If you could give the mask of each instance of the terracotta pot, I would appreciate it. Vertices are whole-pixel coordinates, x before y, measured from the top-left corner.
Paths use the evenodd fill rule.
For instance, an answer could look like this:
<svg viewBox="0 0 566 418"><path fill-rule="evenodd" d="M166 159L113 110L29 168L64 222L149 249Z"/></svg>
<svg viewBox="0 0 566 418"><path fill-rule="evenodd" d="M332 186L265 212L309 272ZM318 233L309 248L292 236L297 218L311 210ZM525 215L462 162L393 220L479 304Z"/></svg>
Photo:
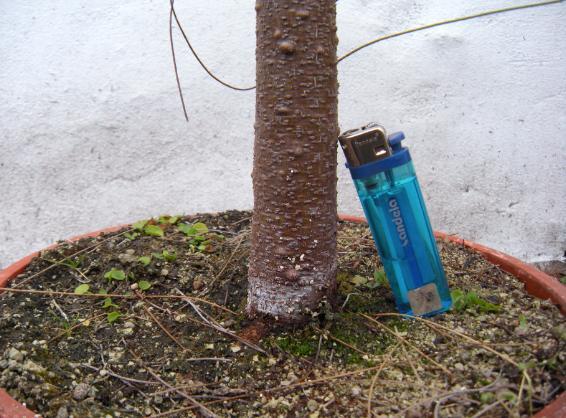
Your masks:
<svg viewBox="0 0 566 418"><path fill-rule="evenodd" d="M561 312L566 316L566 286L562 285L558 280L515 258L508 255L476 243L462 239L456 236L436 231L435 236L441 239L461 244L479 253L492 263L497 265L503 270L516 277L525 284L526 291L533 296L543 299L549 299L560 308ZM39 416L11 397L4 390L0 388L0 418L33 418ZM0 272L0 287L5 287L7 283L21 273L40 252L35 252L21 259ZM566 391L550 404L534 416L534 418L561 418L566 416ZM129 225L120 225L77 236L69 239L68 241L76 241L83 238L94 237L104 233L115 232ZM365 218L347 215L340 215L340 220L361 223L366 223ZM50 249L55 248L57 243L46 248Z"/></svg>

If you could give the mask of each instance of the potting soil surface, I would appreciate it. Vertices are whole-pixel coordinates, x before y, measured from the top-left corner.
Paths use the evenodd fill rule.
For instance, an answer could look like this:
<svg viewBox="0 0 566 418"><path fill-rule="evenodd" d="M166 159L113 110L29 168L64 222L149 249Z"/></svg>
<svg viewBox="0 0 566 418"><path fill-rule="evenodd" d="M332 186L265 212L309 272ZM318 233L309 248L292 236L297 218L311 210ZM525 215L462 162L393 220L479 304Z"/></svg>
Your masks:
<svg viewBox="0 0 566 418"><path fill-rule="evenodd" d="M554 305L527 295L519 281L462 246L442 241L438 244L455 303L451 312L425 320L399 317L368 228L364 225L340 222L338 236L338 299L334 307L324 302L304 327L288 328L247 319L245 313L251 213L234 211L219 214L161 218L134 224L133 228L72 243L62 242L59 248L43 252L9 286L15 290L0 294L0 386L31 409L47 417L183 417L187 416L258 417L392 417L482 417L530 416L563 391L566 330L564 319Z"/></svg>

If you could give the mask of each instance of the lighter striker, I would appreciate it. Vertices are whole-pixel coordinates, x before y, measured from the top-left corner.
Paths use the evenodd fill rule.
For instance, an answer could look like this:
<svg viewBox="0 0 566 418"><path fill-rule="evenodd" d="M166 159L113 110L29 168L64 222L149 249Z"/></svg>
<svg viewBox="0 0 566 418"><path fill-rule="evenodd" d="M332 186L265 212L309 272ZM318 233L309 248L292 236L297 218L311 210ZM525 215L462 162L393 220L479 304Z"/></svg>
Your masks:
<svg viewBox="0 0 566 418"><path fill-rule="evenodd" d="M452 303L448 286L423 198L408 149L402 146L401 142L405 137L401 131L388 136L384 128L377 124L371 123L366 126L343 133L338 139L345 153L349 169L378 250L388 280L393 291L398 310L404 314L423 316L431 316L448 310Z"/></svg>

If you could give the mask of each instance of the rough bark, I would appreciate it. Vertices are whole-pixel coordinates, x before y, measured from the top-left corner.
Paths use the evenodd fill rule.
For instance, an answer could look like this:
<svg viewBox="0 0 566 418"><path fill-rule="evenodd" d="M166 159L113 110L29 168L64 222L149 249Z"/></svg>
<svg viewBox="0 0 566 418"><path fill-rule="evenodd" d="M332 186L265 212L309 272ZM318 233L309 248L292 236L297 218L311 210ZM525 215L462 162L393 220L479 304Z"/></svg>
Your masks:
<svg viewBox="0 0 566 418"><path fill-rule="evenodd" d="M283 322L296 322L302 320L309 310L316 310L321 300L332 295L335 289L336 263L336 142L339 131L337 118L336 21L335 0L258 0L256 7L257 14L256 83L256 114L253 175L254 195L254 211L252 223L252 245L249 270L248 312L252 315L266 315Z"/></svg>

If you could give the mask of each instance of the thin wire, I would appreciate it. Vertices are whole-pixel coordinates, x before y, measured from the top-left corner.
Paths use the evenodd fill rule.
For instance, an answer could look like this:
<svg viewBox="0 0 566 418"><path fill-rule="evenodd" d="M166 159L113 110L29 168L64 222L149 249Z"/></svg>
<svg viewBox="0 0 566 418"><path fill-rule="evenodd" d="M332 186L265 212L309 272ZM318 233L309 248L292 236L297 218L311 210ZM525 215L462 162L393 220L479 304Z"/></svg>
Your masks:
<svg viewBox="0 0 566 418"><path fill-rule="evenodd" d="M173 13L173 6L174 0L170 0L171 5L169 17L169 35L172 57L177 86L180 98L185 119L188 123L188 116L186 108L182 90L180 82L174 46L173 35L173 27L172 23Z"/></svg>
<svg viewBox="0 0 566 418"><path fill-rule="evenodd" d="M379 37L359 46L338 58L336 62L337 64L356 53L365 48L385 40L420 31L444 25L496 14L512 11L549 5L563 2L565 0L551 0L546 1L497 9L442 21L402 31ZM171 12L189 48L201 66L214 80L231 89L239 91L247 91L255 89L256 86L247 87L243 88L232 85L222 80L213 74L203 62L198 55L192 46L176 14L173 4L175 0L170 0L171 4ZM177 74L177 80L180 92L180 86ZM175 62L174 52L173 52L173 58Z"/></svg>
<svg viewBox="0 0 566 418"><path fill-rule="evenodd" d="M203 62L198 55L192 46L178 18L173 4L175 0L171 0L171 10L179 29L192 53L202 67L208 74L210 76L218 82L227 87L234 90L241 91L247 91L255 89L255 85L250 87L238 87L228 83L222 80L213 74Z"/></svg>
<svg viewBox="0 0 566 418"><path fill-rule="evenodd" d="M370 41L352 50L339 58L338 57L337 64L355 53L369 46L387 39L389 39L403 35L439 26L453 23L472 19L511 11L555 4L564 1L562 0L550 0L552 1L547 1L503 8L457 18L442 21L414 28L398 32L380 37Z"/></svg>

